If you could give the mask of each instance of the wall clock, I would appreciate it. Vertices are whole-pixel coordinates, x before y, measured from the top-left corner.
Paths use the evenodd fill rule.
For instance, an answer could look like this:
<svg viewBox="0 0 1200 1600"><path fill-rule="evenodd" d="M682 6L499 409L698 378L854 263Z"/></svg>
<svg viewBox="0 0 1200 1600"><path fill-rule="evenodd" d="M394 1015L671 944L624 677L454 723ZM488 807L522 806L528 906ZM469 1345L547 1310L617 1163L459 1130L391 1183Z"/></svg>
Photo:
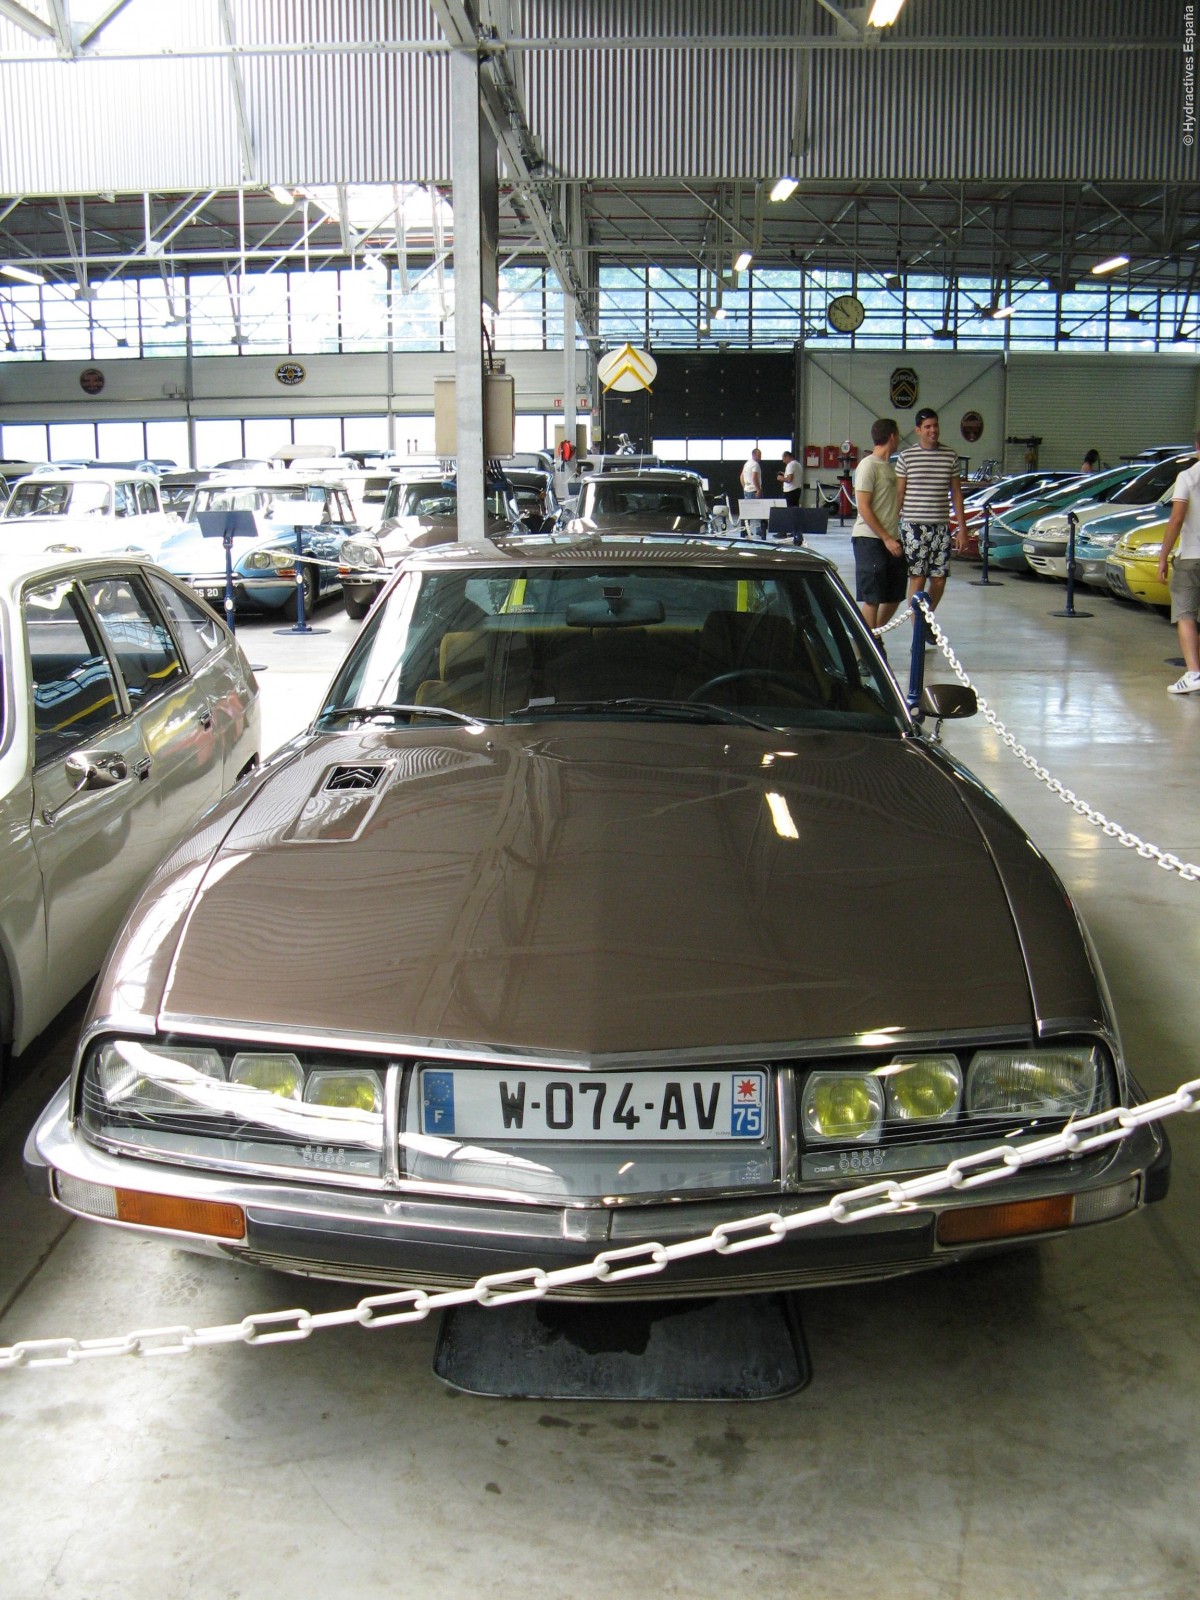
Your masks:
<svg viewBox="0 0 1200 1600"><path fill-rule="evenodd" d="M837 332L852 333L862 324L865 316L865 309L862 303L856 296L847 294L838 297L831 301L827 309L827 321Z"/></svg>

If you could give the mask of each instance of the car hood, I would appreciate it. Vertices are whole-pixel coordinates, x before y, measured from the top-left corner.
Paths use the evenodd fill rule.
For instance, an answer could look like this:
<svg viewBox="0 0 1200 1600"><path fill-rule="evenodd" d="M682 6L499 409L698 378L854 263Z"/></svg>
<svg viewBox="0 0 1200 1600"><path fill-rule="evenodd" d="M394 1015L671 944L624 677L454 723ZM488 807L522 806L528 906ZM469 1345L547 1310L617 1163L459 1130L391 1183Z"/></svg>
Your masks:
<svg viewBox="0 0 1200 1600"><path fill-rule="evenodd" d="M140 519L75 517L66 514L0 519L0 546L5 552L18 554L35 553L57 548L75 549L86 554L106 554L131 550L151 554L158 541L158 529L151 531L138 526Z"/></svg>
<svg viewBox="0 0 1200 1600"><path fill-rule="evenodd" d="M1094 518L1089 522L1087 531L1090 538L1115 536L1119 538L1128 533L1151 527L1161 529L1169 518L1169 509L1156 501L1147 505L1121 508L1115 511L1110 507L1102 508L1106 514Z"/></svg>
<svg viewBox="0 0 1200 1600"><path fill-rule="evenodd" d="M374 536L386 560L391 564L400 559L412 548L422 548L454 542L458 539L458 526L456 517L412 517L406 516L381 523L374 531ZM511 525L504 519L485 515L485 533L486 537L511 531Z"/></svg>
<svg viewBox="0 0 1200 1600"><path fill-rule="evenodd" d="M810 731L780 737L737 728L605 723L373 732L314 738L271 764L165 863L119 939L93 1002L93 1014L253 1036L439 1040L594 1059L612 1054L853 1038L886 1030L952 1036L959 1029L1032 1030L1035 1016L1101 1018L1095 982L1067 897L1020 830L976 782L911 738ZM336 771L339 783L377 779L372 789L327 787Z"/></svg>

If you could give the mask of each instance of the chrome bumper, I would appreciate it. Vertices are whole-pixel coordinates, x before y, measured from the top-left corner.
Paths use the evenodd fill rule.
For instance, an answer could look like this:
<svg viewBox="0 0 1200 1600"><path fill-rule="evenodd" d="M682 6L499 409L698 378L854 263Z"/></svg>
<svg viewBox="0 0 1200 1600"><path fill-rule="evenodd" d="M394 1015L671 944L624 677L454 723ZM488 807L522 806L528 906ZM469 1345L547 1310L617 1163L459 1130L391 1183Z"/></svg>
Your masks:
<svg viewBox="0 0 1200 1600"><path fill-rule="evenodd" d="M715 1227L773 1211L790 1212L825 1203L828 1193L785 1194L773 1189L732 1200L697 1200L668 1205L563 1207L518 1202L472 1201L408 1191L369 1192L320 1184L239 1177L113 1155L86 1142L68 1120L68 1089L65 1083L28 1137L24 1163L29 1186L77 1215L106 1220L64 1202L58 1190L62 1177L94 1185L240 1206L245 1215L245 1237L232 1242L141 1225L133 1229L202 1253L230 1256L298 1275L400 1287L468 1286L484 1275L535 1266L546 1270L587 1263L603 1250L703 1237ZM935 1242L936 1217L945 1210L1070 1193L1077 1198L1076 1226L1127 1214L1166 1195L1171 1151L1163 1131L1146 1125L1101 1154L1029 1170L974 1194L947 1194L906 1211L849 1224L825 1223L791 1233L776 1244L750 1253L697 1255L629 1288L590 1284L571 1291L572 1296L678 1297L816 1286L892 1277L997 1248L995 1243L945 1247Z"/></svg>

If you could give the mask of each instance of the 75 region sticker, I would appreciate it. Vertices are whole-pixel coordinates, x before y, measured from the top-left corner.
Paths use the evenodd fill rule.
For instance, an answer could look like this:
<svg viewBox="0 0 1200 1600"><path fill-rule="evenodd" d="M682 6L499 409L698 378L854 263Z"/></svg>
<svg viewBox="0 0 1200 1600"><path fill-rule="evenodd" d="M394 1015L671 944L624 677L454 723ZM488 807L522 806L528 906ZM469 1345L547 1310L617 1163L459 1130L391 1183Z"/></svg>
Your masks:
<svg viewBox="0 0 1200 1600"><path fill-rule="evenodd" d="M763 1134L766 1087L766 1074L757 1070L733 1074L730 1134L732 1138L759 1138Z"/></svg>

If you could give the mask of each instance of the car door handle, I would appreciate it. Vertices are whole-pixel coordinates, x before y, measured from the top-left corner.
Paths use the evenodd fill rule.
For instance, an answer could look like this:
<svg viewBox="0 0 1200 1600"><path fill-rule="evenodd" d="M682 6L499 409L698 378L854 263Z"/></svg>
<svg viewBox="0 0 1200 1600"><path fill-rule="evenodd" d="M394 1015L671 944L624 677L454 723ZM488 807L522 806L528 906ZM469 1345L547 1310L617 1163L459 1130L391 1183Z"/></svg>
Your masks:
<svg viewBox="0 0 1200 1600"><path fill-rule="evenodd" d="M197 719L201 727L207 731L211 730L213 726L213 717L210 710L206 709L199 713Z"/></svg>

